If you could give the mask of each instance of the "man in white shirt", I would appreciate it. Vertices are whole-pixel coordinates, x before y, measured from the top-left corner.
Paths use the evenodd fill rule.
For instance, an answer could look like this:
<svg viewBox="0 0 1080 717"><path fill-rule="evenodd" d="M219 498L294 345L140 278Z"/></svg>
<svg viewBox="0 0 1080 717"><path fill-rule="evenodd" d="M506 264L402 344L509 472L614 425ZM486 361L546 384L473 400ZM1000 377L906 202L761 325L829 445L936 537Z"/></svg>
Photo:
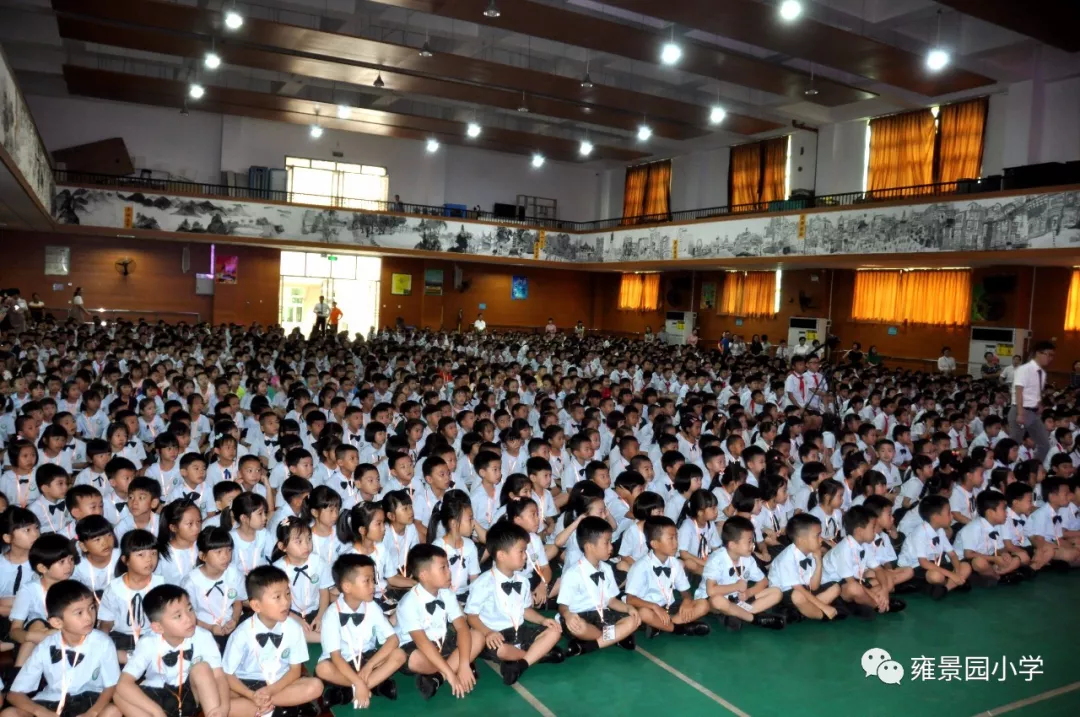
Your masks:
<svg viewBox="0 0 1080 717"><path fill-rule="evenodd" d="M318 302L314 308L314 312L316 316L315 326L312 332L317 335L323 335L327 327L327 323L330 313L330 307L325 301L325 296L320 296Z"/></svg>
<svg viewBox="0 0 1080 717"><path fill-rule="evenodd" d="M1025 433L1031 436L1036 445L1035 457L1041 461L1045 458L1050 446L1050 440L1041 416L1041 403L1042 393L1046 383L1046 368L1054 358L1055 345L1047 340L1035 343L1032 359L1015 370L1013 385L1013 403L1008 415L1010 437L1019 443L1023 442Z"/></svg>
<svg viewBox="0 0 1080 717"><path fill-rule="evenodd" d="M1022 358L1018 355L1013 355L1011 361L1011 365L1006 367L1001 371L1000 378L1001 383L1007 386L1012 387L1016 371L1021 366Z"/></svg>
<svg viewBox="0 0 1080 717"><path fill-rule="evenodd" d="M486 328L486 322L483 317L483 313L479 313L478 317L474 323L474 327L477 333L483 333Z"/></svg>
<svg viewBox="0 0 1080 717"><path fill-rule="evenodd" d="M937 361L938 371L947 376L951 376L956 370L956 359L951 354L951 348L947 346L942 348L942 355Z"/></svg>

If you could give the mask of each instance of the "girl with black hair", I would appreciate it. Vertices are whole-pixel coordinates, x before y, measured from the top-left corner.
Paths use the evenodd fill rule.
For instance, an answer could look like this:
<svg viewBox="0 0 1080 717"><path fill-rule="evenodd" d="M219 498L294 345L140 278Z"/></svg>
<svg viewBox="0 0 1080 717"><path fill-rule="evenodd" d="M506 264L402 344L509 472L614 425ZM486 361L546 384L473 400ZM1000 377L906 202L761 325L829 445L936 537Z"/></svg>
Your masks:
<svg viewBox="0 0 1080 717"><path fill-rule="evenodd" d="M98 616L100 629L109 635L116 647L119 662L125 665L141 635L150 630L150 622L142 607L143 598L152 589L167 582L162 576L155 573L159 556L155 537L146 530L134 529L125 534L120 543L120 558L116 565L116 577L110 581L102 596Z"/></svg>

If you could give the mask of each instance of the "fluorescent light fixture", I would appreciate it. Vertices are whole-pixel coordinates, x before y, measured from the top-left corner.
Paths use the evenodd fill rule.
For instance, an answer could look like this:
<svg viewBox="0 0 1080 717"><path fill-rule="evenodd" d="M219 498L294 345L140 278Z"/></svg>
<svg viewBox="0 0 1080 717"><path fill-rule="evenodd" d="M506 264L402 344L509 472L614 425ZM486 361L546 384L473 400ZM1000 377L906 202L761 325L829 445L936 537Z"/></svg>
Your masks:
<svg viewBox="0 0 1080 717"><path fill-rule="evenodd" d="M590 141L586 139L581 142L579 149L579 153L583 156L588 156L593 152L594 146Z"/></svg>
<svg viewBox="0 0 1080 717"><path fill-rule="evenodd" d="M673 42L666 42L662 48L661 55L661 60L663 64L670 65L676 64L681 58L682 54L682 50L680 46Z"/></svg>
<svg viewBox="0 0 1080 717"><path fill-rule="evenodd" d="M439 148L440 144L437 139L432 137L427 139L426 145L426 149L428 153L432 153L436 152Z"/></svg>
<svg viewBox="0 0 1080 717"><path fill-rule="evenodd" d="M798 0L784 0L781 4L779 11L781 18L787 21L792 21L801 15L803 10L802 3Z"/></svg>
<svg viewBox="0 0 1080 717"><path fill-rule="evenodd" d="M224 21L227 28L234 30L238 29L244 24L244 18L239 12L233 9L225 13Z"/></svg>
<svg viewBox="0 0 1080 717"><path fill-rule="evenodd" d="M313 139L317 139L321 138L324 132L323 128L317 124L313 124L310 128L310 137Z"/></svg>
<svg viewBox="0 0 1080 717"><path fill-rule="evenodd" d="M481 134L482 128L478 123L474 122L470 122L467 127L467 136L471 138L476 138Z"/></svg>
<svg viewBox="0 0 1080 717"><path fill-rule="evenodd" d="M928 53L926 57L926 66L932 71L939 71L945 68L951 60L950 55L947 51L941 48L933 48Z"/></svg>
<svg viewBox="0 0 1080 717"><path fill-rule="evenodd" d="M204 60L204 66L210 70L214 70L221 66L221 60L220 56L213 52L206 53Z"/></svg>
<svg viewBox="0 0 1080 717"><path fill-rule="evenodd" d="M199 99L203 97L205 93L205 89L202 85L197 83L192 83L189 88L189 96L194 99Z"/></svg>
<svg viewBox="0 0 1080 717"><path fill-rule="evenodd" d="M532 157L531 163L534 168L538 168L542 167L545 161L545 157L539 153L535 153Z"/></svg>
<svg viewBox="0 0 1080 717"><path fill-rule="evenodd" d="M351 108L348 106L343 104L337 106L337 114L338 118L344 119L348 119L351 115Z"/></svg>
<svg viewBox="0 0 1080 717"><path fill-rule="evenodd" d="M638 127L637 137L639 141L647 141L652 135L652 131L651 127L644 123Z"/></svg>
<svg viewBox="0 0 1080 717"><path fill-rule="evenodd" d="M711 124L719 124L726 118L726 110L718 105L711 107L709 119Z"/></svg>

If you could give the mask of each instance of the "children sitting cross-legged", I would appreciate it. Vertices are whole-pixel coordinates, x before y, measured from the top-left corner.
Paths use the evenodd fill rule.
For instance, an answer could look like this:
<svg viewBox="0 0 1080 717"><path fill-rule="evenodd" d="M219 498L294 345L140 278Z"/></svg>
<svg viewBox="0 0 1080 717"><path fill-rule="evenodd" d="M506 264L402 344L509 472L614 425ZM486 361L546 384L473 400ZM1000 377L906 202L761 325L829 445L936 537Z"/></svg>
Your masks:
<svg viewBox="0 0 1080 717"><path fill-rule="evenodd" d="M948 498L938 495L928 495L921 500L917 509L922 523L907 533L898 558L898 566L914 568L915 580L925 586L931 598L940 600L950 591L964 587L971 572L971 566L958 557L944 530L951 524L952 515Z"/></svg>
<svg viewBox="0 0 1080 717"><path fill-rule="evenodd" d="M771 585L753 557L755 528L750 519L733 515L723 523L720 536L722 547L709 555L701 581L695 593L696 599L707 599L711 608L722 615L725 627L731 631L740 630L743 622L750 622L761 627L779 630L785 627L784 617L764 612L780 603L783 594L779 588Z"/></svg>
<svg viewBox="0 0 1080 717"><path fill-rule="evenodd" d="M221 657L218 647L210 633L197 625L196 612L185 590L175 584L159 585L148 592L143 602L143 608L150 623L151 631L140 640L120 676L114 699L115 706L126 717L193 717L201 710L204 715L227 715L230 707L230 691L221 664Z"/></svg>
<svg viewBox="0 0 1080 717"><path fill-rule="evenodd" d="M430 699L444 682L449 683L454 696L461 698L473 690L477 676L472 664L484 646L483 636L469 628L455 596L450 589L450 570L445 550L430 544L423 543L412 547L407 555L406 572L416 583L401 599L396 608L397 634L408 660L403 672L416 675L416 685L425 699Z"/></svg>
<svg viewBox="0 0 1080 717"><path fill-rule="evenodd" d="M17 643L23 643L16 658L16 665L22 665L30 655L36 644L40 643L56 630L48 619L47 602L47 593L53 585L71 578L75 565L75 549L72 542L60 534L46 533L38 537L29 550L28 561L37 579L24 578L16 595L10 612L11 628L11 639Z"/></svg>
<svg viewBox="0 0 1080 717"><path fill-rule="evenodd" d="M318 643L321 639L319 632L324 614L330 602L329 588L333 586L330 565L313 552L312 531L304 518L287 518L278 525L275 548L271 556L272 564L288 575L291 593L291 612L294 621L301 626L307 642Z"/></svg>
<svg viewBox="0 0 1080 717"><path fill-rule="evenodd" d="M532 607L530 585L521 572L526 566L530 535L525 529L507 520L495 522L487 533L487 550L493 559L493 567L478 577L471 586L465 610L469 624L485 643L485 658L501 661L500 670L504 684L513 685L527 669L538 662L558 663L564 659L563 651L556 646L563 632L558 621L543 616ZM525 622L543 626L538 628Z"/></svg>
<svg viewBox="0 0 1080 717"><path fill-rule="evenodd" d="M876 533L876 520L872 511L862 505L853 505L843 517L845 535L823 558L822 580L828 583L838 583L841 588L841 598L846 602L851 613L865 619L873 619L875 611L883 613L893 609L902 609L900 601L894 604L890 602L888 590L877 577L876 571L868 565L872 555L871 549Z"/></svg>
<svg viewBox="0 0 1080 717"><path fill-rule="evenodd" d="M115 567L116 577L109 582L101 598L100 607L100 629L112 638L120 665L125 663L150 624L143 607L145 596L152 588L165 583L165 579L155 573L159 555L154 536L145 530L136 529L125 534L120 543L120 558Z"/></svg>
<svg viewBox="0 0 1080 717"><path fill-rule="evenodd" d="M247 576L245 587L254 615L242 622L230 636L222 660L222 666L231 689L229 717L255 717L273 712L276 717L306 717L318 714L318 706L312 703L322 694L323 685L320 679L302 676L302 667L309 657L303 630L297 621L290 619L290 577L278 567L266 565L254 568Z"/></svg>
<svg viewBox="0 0 1080 717"><path fill-rule="evenodd" d="M840 614L833 603L839 597L841 588L837 583L822 583L822 551L821 522L815 515L802 513L792 516L786 527L786 535L792 542L771 562L768 575L769 581L783 592L782 605L788 609L786 617L789 622L803 618L818 620L825 618L834 619Z"/></svg>
<svg viewBox="0 0 1080 717"><path fill-rule="evenodd" d="M587 514L579 522L574 534L583 554L579 561L566 565L563 572L558 600L560 613L567 631L572 635L566 653L569 658L617 644L632 651L637 646L632 634L640 627L641 619L636 608L628 605L618 598L619 591L611 567L606 561L611 557L612 549L611 541L612 527L604 518Z"/></svg>
<svg viewBox="0 0 1080 717"><path fill-rule="evenodd" d="M397 697L397 688L392 676L407 660L399 645L399 639L380 607L374 602L377 566L370 556L350 553L338 557L332 568L334 582L340 595L326 610L320 635L322 650L315 673L325 683L324 700L327 707L349 703L358 708L368 708L373 693L394 701Z"/></svg>
<svg viewBox="0 0 1080 717"><path fill-rule="evenodd" d="M209 527L201 531L197 540L199 565L182 579L181 585L188 593L191 604L195 611L199 627L210 633L221 650L225 647L228 635L236 628L240 620L241 604L247 597L244 591L244 576L232 563L233 544L229 531L219 527Z"/></svg>
<svg viewBox="0 0 1080 717"><path fill-rule="evenodd" d="M654 516L644 520L643 530L650 552L631 566L626 581L627 604L637 609L640 620L646 624L646 635L651 638L661 632L683 635L703 636L710 633L709 625L699 621L709 612L708 600L691 598L690 586L683 563L676 555L679 550L679 539L674 521L666 516ZM716 497L707 491L698 490L686 504L693 505L698 496L705 497L715 505Z"/></svg>
<svg viewBox="0 0 1080 717"><path fill-rule="evenodd" d="M108 706L119 678L119 668L114 651L107 636L94 628L97 616L95 597L89 588L74 580L63 580L51 586L45 599L50 633L35 648L13 682L8 697L11 706L0 713L0 717L38 717L43 714L64 717L95 715L107 717L118 713Z"/></svg>
<svg viewBox="0 0 1080 717"><path fill-rule="evenodd" d="M1007 508L1005 496L996 490L984 490L975 497L977 517L966 524L956 535L954 544L957 554L970 561L972 571L971 582L975 585L985 587L997 584L1016 584L1024 579L1019 569L1031 561L1024 550L1006 545L1005 540L1007 536L1004 525L1007 519Z"/></svg>

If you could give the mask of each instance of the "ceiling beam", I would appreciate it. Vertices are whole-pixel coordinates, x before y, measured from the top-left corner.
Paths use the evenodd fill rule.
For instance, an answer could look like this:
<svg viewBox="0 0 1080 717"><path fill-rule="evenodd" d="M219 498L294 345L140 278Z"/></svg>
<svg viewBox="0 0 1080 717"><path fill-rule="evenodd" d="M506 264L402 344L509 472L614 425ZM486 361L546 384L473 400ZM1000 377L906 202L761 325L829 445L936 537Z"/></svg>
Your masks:
<svg viewBox="0 0 1080 717"><path fill-rule="evenodd" d="M1080 52L1080 3L1075 0L1039 0L1035 4L1012 0L937 0L942 4L962 13L1035 39L1046 44L1071 53Z"/></svg>

